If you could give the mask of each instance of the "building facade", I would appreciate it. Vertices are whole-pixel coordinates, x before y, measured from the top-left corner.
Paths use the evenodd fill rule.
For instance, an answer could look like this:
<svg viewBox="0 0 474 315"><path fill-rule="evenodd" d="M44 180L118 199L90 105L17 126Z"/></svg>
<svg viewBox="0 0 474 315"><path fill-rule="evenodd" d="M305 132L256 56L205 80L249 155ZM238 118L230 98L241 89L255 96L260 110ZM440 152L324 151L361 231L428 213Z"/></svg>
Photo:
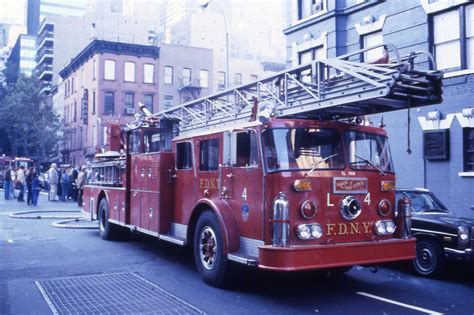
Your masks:
<svg viewBox="0 0 474 315"><path fill-rule="evenodd" d="M424 187L430 189L450 208L460 215L474 217L474 212L469 209L474 205L474 102L474 6L474 2L466 0L441 1L419 0L396 1L392 0L353 0L339 1L317 0L293 0L288 15L289 26L283 31L287 37L287 66L293 66L319 58L334 57L379 44L393 44L402 56L412 51L426 51L433 54L438 69L445 70L444 91L444 100L443 104L384 114L383 119L391 139L393 158L397 173L397 186L402 187ZM361 59L369 60L376 59L381 48L360 55ZM418 66L428 68L433 66L426 57ZM376 125L381 120L381 115L370 118Z"/></svg>
<svg viewBox="0 0 474 315"><path fill-rule="evenodd" d="M64 128L64 142L62 150L62 161L76 166L81 165L92 158L104 145L107 122L111 120L123 123L128 123L134 120L134 115L138 110L138 103L144 103L151 111L157 105L158 93L159 47L95 40L94 40L77 55L71 61L68 65L61 70L60 74L63 79L57 92L64 95L63 105L61 109Z"/></svg>
<svg viewBox="0 0 474 315"><path fill-rule="evenodd" d="M31 76L36 66L36 60L35 62L36 52L36 40L35 36L20 34L10 54L9 59L13 65L14 69L12 69L16 75L22 73L27 76ZM17 78L14 78L15 83Z"/></svg>

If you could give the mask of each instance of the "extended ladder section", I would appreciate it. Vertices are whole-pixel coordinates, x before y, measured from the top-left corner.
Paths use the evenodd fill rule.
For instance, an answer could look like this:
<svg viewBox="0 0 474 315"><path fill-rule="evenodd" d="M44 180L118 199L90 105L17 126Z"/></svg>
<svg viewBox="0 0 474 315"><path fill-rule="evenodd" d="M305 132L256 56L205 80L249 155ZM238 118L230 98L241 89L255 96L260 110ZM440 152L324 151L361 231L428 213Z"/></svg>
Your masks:
<svg viewBox="0 0 474 315"><path fill-rule="evenodd" d="M216 127L227 127L255 120L264 121L272 117L284 117L307 118L330 120L359 116L440 103L442 99L442 72L415 70L415 59L422 53L415 53L403 58L397 57L395 61L385 63L369 64L346 60L350 56L345 56L335 59L320 60L285 71L258 81L231 89L154 114L153 119L169 119L176 120L181 134L210 130Z"/></svg>

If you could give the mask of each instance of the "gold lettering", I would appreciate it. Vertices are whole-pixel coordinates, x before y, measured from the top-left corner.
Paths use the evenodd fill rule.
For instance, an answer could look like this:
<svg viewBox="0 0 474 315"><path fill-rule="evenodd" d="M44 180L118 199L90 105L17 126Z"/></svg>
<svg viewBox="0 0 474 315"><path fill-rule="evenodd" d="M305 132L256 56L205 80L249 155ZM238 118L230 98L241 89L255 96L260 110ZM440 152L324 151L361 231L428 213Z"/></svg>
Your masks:
<svg viewBox="0 0 474 315"><path fill-rule="evenodd" d="M204 189L204 180L202 179L199 180L199 185L200 189Z"/></svg>
<svg viewBox="0 0 474 315"><path fill-rule="evenodd" d="M340 235L344 235L348 234L347 225L342 223L340 223L338 224L339 228L338 234Z"/></svg>
<svg viewBox="0 0 474 315"><path fill-rule="evenodd" d="M337 224L330 223L332 224L327 224L327 235L329 236L334 234L334 229L336 225Z"/></svg>
<svg viewBox="0 0 474 315"><path fill-rule="evenodd" d="M359 223L350 223L350 234L360 234L359 227Z"/></svg>
<svg viewBox="0 0 474 315"><path fill-rule="evenodd" d="M210 185L211 187L209 188L216 189L217 189L217 185L216 184L217 180L215 179L210 179Z"/></svg>
<svg viewBox="0 0 474 315"><path fill-rule="evenodd" d="M330 200L330 193L327 193L327 204L328 208L330 205L331 207L335 205L331 203Z"/></svg>
<svg viewBox="0 0 474 315"><path fill-rule="evenodd" d="M363 222L363 226L364 226L365 233L369 233L371 224L371 222Z"/></svg>

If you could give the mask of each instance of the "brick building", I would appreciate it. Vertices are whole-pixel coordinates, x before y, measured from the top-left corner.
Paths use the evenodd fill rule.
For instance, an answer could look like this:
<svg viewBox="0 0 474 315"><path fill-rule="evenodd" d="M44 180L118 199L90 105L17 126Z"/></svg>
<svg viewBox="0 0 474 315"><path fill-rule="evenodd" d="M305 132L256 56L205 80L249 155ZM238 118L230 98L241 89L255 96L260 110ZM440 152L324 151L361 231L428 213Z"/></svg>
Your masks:
<svg viewBox="0 0 474 315"><path fill-rule="evenodd" d="M425 187L432 190L452 209L461 215L474 217L474 212L470 210L474 202L474 2L466 0L441 1L423 0L350 0L340 1L318 0L292 0L288 15L289 26L283 31L287 37L287 66L293 66L319 58L334 57L378 44L392 44L399 49L401 55L414 51L427 51L434 55L438 68L445 71L443 104L411 110L409 116L407 111L393 112L384 115L384 122L391 139L393 157L397 173L397 183L399 187ZM376 50L363 54L360 58L372 59L380 52ZM427 68L431 66L427 58L418 65ZM370 117L374 124L378 124L381 116Z"/></svg>
<svg viewBox="0 0 474 315"><path fill-rule="evenodd" d="M57 87L64 99L61 102L61 106L64 128L64 142L62 150L62 160L73 165L80 165L92 157L104 144L104 139L107 121L116 120L125 123L134 120L133 114L138 110L138 102L142 103L152 110L157 105L158 85L159 47L94 40L86 47L59 72L63 80Z"/></svg>

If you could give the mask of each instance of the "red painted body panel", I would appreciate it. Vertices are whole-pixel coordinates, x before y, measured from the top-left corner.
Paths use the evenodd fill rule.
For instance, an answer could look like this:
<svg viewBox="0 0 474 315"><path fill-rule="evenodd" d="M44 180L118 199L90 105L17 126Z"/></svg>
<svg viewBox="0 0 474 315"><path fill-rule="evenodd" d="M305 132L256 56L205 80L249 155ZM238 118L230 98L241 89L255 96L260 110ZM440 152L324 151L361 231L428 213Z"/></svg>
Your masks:
<svg viewBox="0 0 474 315"><path fill-rule="evenodd" d="M365 243L349 243L334 245L327 245L305 246L288 248L265 246L259 248L259 268L272 270L289 271L329 268L343 266L349 266L357 264L363 265L413 259L415 256L415 239L407 240L393 240Z"/></svg>

